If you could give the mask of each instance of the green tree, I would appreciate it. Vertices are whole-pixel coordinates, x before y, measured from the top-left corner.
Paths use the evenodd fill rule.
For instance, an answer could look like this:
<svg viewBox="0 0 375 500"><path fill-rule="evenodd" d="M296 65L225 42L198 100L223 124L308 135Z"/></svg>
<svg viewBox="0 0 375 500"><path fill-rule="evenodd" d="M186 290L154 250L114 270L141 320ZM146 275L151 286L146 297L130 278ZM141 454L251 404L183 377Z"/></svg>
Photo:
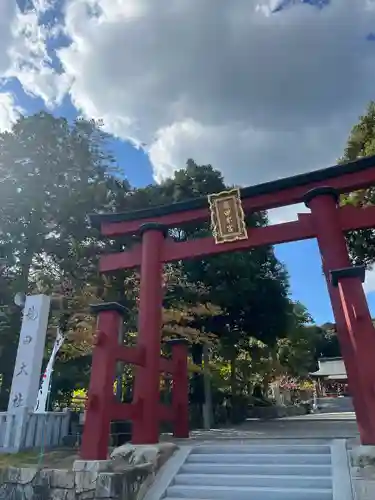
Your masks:
<svg viewBox="0 0 375 500"><path fill-rule="evenodd" d="M300 302L295 302L289 318L288 330L285 338L279 340L278 345L278 357L281 364L289 375L300 377L304 377L316 369L317 354L323 333L321 328L314 324L312 319L306 308Z"/></svg>
<svg viewBox="0 0 375 500"><path fill-rule="evenodd" d="M0 271L0 374L1 378L0 383L0 410L7 408L9 388L11 382L13 371L12 359L8 359L9 355L13 356L17 348L18 339L17 332L20 327L20 317L18 308L15 305L13 300L14 296L14 271L10 266L3 265Z"/></svg>
<svg viewBox="0 0 375 500"><path fill-rule="evenodd" d="M71 261L68 272L70 279L77 270L75 266L76 243L82 242L80 251L90 255L90 243L95 233L89 230L86 218L88 212L101 209L110 210L111 205L108 174L113 171L113 159L105 150L105 136L90 123L78 121L71 125L64 119L57 119L46 113L20 119L13 127L12 132L0 134L0 176L4 178L0 185L1 198L3 202L0 208L1 224L1 245L7 259L16 263L19 273L19 287L26 292L33 283L32 270L36 278L38 269L48 269L53 275L53 265L58 266L69 257ZM85 271L84 255L79 255L80 267ZM65 268L70 264L64 262Z"/></svg>
<svg viewBox="0 0 375 500"><path fill-rule="evenodd" d="M100 210L110 211L116 198L117 182L114 176L114 161L107 149L105 135L90 122L78 121L71 123L62 118L56 118L46 113L19 119L10 132L0 134L0 194L2 202L0 208L0 246L1 256L12 270L12 293L19 291L27 292L36 291L51 292L68 278L74 293L78 293L89 284L102 283L97 271L96 256L103 246L96 231L90 228L87 218L88 213ZM3 383L1 397L3 407L9 390L15 357L15 342L18 338L19 320L12 330L2 329L0 340L3 347L0 362ZM121 187L123 194L127 186L123 181Z"/></svg>
<svg viewBox="0 0 375 500"><path fill-rule="evenodd" d="M324 358L341 357L341 353L339 341L337 335L336 326L331 323L326 323L320 327L320 335L317 342L316 347L316 358Z"/></svg>
<svg viewBox="0 0 375 500"><path fill-rule="evenodd" d="M365 114L359 117L358 123L354 125L350 133L345 150L340 162L352 161L365 156L375 155L375 102L371 101L368 106ZM375 229L366 229L351 232L347 235L347 239L353 263L371 266L375 260ZM342 204L351 204L356 206L363 207L374 204L375 200L375 188L369 188L369 189L358 191L342 197Z"/></svg>

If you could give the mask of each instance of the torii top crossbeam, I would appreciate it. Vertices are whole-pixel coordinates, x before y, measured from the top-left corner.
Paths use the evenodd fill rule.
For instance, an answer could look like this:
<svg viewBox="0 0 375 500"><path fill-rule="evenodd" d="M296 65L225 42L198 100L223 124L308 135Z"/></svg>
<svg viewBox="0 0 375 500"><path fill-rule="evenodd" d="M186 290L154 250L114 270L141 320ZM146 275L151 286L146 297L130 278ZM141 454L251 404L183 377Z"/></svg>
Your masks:
<svg viewBox="0 0 375 500"><path fill-rule="evenodd" d="M306 193L314 189L328 187L332 188L339 194L353 191L375 185L375 155L344 164L312 172L244 188L240 192L244 212L249 213L299 203L305 200ZM168 262L193 257L202 257L206 255L245 249L263 245L276 244L312 238L316 236L309 214L299 214L298 220L290 222L252 229L247 239L216 246L214 239L209 237L184 242L166 241L162 255L162 262ZM177 227L190 221L205 220L209 219L210 213L207 197L200 197L192 200L121 213L90 215L92 225L100 229L103 235L111 237L128 234L137 234L141 226L148 223L158 223L168 228ZM348 206L339 210L342 231L346 232L355 229L373 227L375 219L375 207L370 207L364 210ZM102 256L100 260L100 271L107 272L119 269L138 267L141 263L140 245L134 245L129 251Z"/></svg>
<svg viewBox="0 0 375 500"><path fill-rule="evenodd" d="M328 168L243 188L241 190L242 205L245 212L265 210L302 202L306 192L317 187L328 186L336 189L340 194L375 185L375 155L344 164L332 166ZM210 215L206 196L186 201L121 213L105 214L94 214L90 216L91 224L100 229L103 235L112 236L137 233L141 225L148 222L158 222L168 227L174 227L193 220L208 220Z"/></svg>

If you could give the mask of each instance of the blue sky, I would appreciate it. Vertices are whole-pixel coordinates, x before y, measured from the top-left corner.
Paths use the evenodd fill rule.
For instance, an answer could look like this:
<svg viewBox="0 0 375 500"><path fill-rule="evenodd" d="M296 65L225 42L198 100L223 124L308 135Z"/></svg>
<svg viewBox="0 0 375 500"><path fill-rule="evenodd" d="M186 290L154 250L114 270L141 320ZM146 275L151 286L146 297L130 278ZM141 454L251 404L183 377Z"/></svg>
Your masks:
<svg viewBox="0 0 375 500"><path fill-rule="evenodd" d="M18 1L23 11L17 10L14 0L5 0L0 5L0 44L4 49L0 57L0 129L8 129L20 113L33 113L43 109L70 118L79 115L103 121L105 130L113 135L112 149L127 178L136 187L169 177L191 157L198 163L209 163L222 171L229 184L249 185L329 166L341 155L350 130L370 100L375 98L375 50L372 42L375 23L375 2L368 0L239 0L232 2L213 0L179 0L175 2L156 0L48 0ZM286 265L290 274L292 296L306 305L318 324L333 320L315 241L306 241L277 246L276 254ZM272 217L273 223L294 219L299 207L277 211ZM375 315L375 273L369 273L367 288L370 306Z"/></svg>
<svg viewBox="0 0 375 500"><path fill-rule="evenodd" d="M290 276L291 290L293 298L297 299L307 306L315 321L319 324L333 321L333 316L325 280L322 274L320 256L316 240L310 240L301 242L295 242L276 246L276 254L279 259L286 264ZM373 313L375 310L375 294L372 292L368 294L369 305Z"/></svg>

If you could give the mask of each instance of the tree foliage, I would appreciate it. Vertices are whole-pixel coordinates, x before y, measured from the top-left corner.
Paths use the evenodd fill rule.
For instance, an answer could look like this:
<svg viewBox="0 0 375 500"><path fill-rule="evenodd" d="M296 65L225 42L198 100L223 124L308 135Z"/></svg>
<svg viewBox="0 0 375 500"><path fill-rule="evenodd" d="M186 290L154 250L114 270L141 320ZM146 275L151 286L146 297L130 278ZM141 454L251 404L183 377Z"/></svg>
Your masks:
<svg viewBox="0 0 375 500"><path fill-rule="evenodd" d="M0 303L0 364L2 375L2 404L3 408L12 373L21 313L12 304L15 291L52 293L64 296L62 312L52 314L51 325L63 321L67 338L56 364L53 393L55 398L61 400L73 390L87 387L90 370L94 319L90 312L90 303L106 300L119 300L127 307L125 340L133 343L136 335L137 307L139 295L139 272L122 270L107 276L100 276L97 270L98 256L102 253L125 250L134 244L134 238L103 239L89 224L87 214L95 212L119 212L181 201L228 189L221 174L210 165L197 165L193 160L163 183L135 189L122 177L107 146L107 138L92 122L78 121L72 123L45 113L20 119L9 133L0 134L0 256L6 264L1 273ZM261 379L267 380L280 370L307 371L313 346L305 327L305 309L297 311L289 296L288 274L283 266L277 259L271 246L244 251L167 264L164 269L163 336L187 336L191 343L192 361L201 363L202 344L209 342L215 367L212 373L228 374L228 383L233 395L251 391L251 385L260 378L252 374L262 372ZM209 236L211 232L208 222L192 221L170 230L170 237L180 241ZM269 222L263 212L249 215L247 222L250 227L261 227Z"/></svg>
<svg viewBox="0 0 375 500"><path fill-rule="evenodd" d="M375 102L371 101L368 106L365 114L359 117L358 123L354 125L350 133L344 153L340 161L342 162L351 161L366 156L375 155ZM348 234L347 239L352 259L355 264L364 264L370 267L375 260L375 229L366 229L354 231ZM354 192L342 197L342 204L351 204L360 207L364 207L375 204L375 190L372 186L371 188Z"/></svg>
<svg viewBox="0 0 375 500"><path fill-rule="evenodd" d="M101 248L96 232L88 225L87 214L102 209L111 210L113 186L116 182L113 176L113 158L106 152L105 143L106 137L89 123L80 120L70 125L65 119L57 119L45 113L18 120L10 133L0 134L0 194L2 201L0 208L0 248L1 256L12 271L10 295L7 300L11 305L14 292L28 292L43 291L49 293L59 287L67 278L77 294L97 281L96 257ZM16 341L20 314L18 310L18 323L10 331L2 328L1 335L4 350L0 362L3 373L3 391L8 390L15 357L14 342L9 343L9 336ZM2 394L3 406L6 395Z"/></svg>

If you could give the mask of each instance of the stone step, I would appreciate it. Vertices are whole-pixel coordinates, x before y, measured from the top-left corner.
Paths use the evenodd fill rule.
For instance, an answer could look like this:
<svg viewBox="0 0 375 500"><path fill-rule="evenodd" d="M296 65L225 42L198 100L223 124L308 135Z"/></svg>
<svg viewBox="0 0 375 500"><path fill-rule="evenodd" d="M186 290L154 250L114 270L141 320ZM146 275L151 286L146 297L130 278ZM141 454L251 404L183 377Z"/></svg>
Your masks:
<svg viewBox="0 0 375 500"><path fill-rule="evenodd" d="M222 453L222 448L220 448L220 453L210 454L197 454L193 453L189 455L186 463L219 463L224 464L228 463L241 464L276 464L280 463L287 464L306 464L329 465L331 464L331 454L275 454L260 454Z"/></svg>
<svg viewBox="0 0 375 500"><path fill-rule="evenodd" d="M281 464L277 463L269 464L246 464L224 463L186 463L180 468L180 473L185 474L221 474L254 475L275 475L312 476L331 477L331 469L330 465L302 464Z"/></svg>
<svg viewBox="0 0 375 500"><path fill-rule="evenodd" d="M283 455L287 454L308 455L306 454L330 455L331 451L329 445L309 445L301 444L303 445L294 444L290 445L284 444L261 444L259 445L226 445L221 447L213 445L204 445L198 446L193 450L193 454L216 454L218 451L222 454L272 454Z"/></svg>
<svg viewBox="0 0 375 500"><path fill-rule="evenodd" d="M174 484L178 485L211 486L221 486L228 487L232 486L267 487L271 486L275 488L306 488L310 489L319 488L332 488L332 480L330 477L310 476L301 476L271 475L267 476L263 475L242 475L224 474L220 475L214 474L178 474L175 478Z"/></svg>
<svg viewBox="0 0 375 500"><path fill-rule="evenodd" d="M215 486L175 485L168 488L165 500L183 499L196 500L266 500L333 500L332 488L322 488L313 490L309 490L304 488L277 488L269 487L265 488L251 487L231 487Z"/></svg>

